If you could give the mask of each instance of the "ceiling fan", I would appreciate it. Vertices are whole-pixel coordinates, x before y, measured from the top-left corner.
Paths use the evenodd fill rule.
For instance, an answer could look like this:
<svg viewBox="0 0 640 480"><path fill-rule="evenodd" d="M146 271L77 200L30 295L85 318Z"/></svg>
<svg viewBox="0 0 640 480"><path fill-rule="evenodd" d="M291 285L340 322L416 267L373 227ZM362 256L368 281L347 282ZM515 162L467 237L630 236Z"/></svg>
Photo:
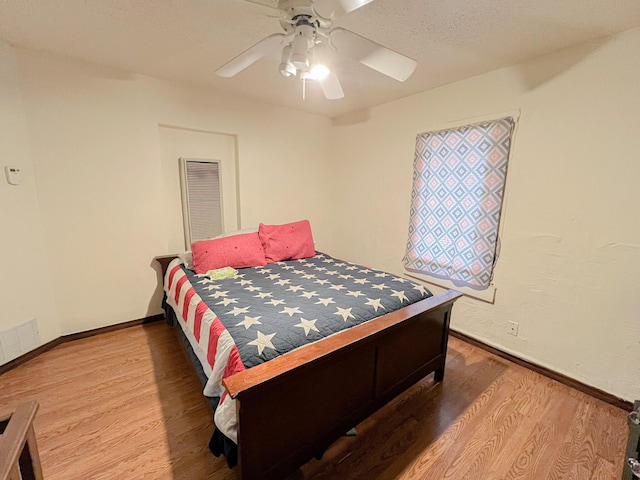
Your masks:
<svg viewBox="0 0 640 480"><path fill-rule="evenodd" d="M279 71L283 76L300 78L304 82L312 80L319 82L326 99L339 99L344 97L343 89L336 73L330 67L332 53L338 52L398 81L404 81L411 76L417 65L416 61L349 30L340 27L332 28L332 24L337 14L348 13L374 1L372 0L279 0L277 9L269 7L279 18L283 33L275 33L258 42L216 70L216 74L222 77L233 77L263 57L272 57L279 61ZM260 3L252 0L244 0L253 3Z"/></svg>

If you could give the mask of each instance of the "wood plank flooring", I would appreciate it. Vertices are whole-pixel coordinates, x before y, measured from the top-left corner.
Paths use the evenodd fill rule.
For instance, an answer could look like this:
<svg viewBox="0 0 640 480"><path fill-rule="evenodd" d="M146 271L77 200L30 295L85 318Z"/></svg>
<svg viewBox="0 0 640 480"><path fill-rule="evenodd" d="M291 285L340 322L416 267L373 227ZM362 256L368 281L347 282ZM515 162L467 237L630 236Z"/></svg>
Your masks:
<svg viewBox="0 0 640 480"><path fill-rule="evenodd" d="M454 338L450 342L444 383L435 385L431 375L358 426L356 437L344 437L331 446L320 461L312 460L289 480L374 480L461 480L466 479L599 480L620 479L627 435L626 412ZM46 480L105 479L236 479L235 471L228 469L223 459L212 457L206 446L213 427L196 377L183 355L171 329L161 321L63 344L0 377L0 416L31 398L41 403L35 426Z"/></svg>

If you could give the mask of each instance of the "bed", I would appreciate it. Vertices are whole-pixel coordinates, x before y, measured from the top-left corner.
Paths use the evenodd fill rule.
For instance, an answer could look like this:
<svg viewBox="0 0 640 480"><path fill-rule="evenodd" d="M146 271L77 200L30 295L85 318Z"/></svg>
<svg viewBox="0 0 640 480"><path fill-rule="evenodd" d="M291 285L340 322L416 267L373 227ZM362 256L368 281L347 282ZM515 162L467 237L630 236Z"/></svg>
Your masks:
<svg viewBox="0 0 640 480"><path fill-rule="evenodd" d="M331 443L414 383L433 372L437 381L443 381L451 308L460 293L450 290L434 296L421 286L405 279L338 260L319 252L312 258L273 263L262 267L241 269L239 278L212 281L185 268L175 256L157 257L162 269L169 314L174 317L196 367L208 379L203 389L215 409L217 431L224 430L224 440L231 439L237 446L238 477L244 480L283 478L314 457L319 458ZM282 333L289 345L286 349L276 341L280 334L271 328L269 311L278 312L282 318L291 318L288 329L316 340L311 343L297 344L292 333ZM348 328L329 331L313 318L324 302L331 307L331 316ZM214 348L199 346L205 333L194 339L193 331L203 330L203 324L211 325L210 337L222 336ZM348 309L329 304L339 295L361 303ZM366 283L378 291L390 289L390 299L381 299L364 288ZM364 308L374 313L368 321L359 324L353 317ZM290 275L309 276L306 285L293 279ZM249 296L258 299L258 304L246 307ZM242 291L229 290L234 282L242 285ZM275 300L271 311L263 305L270 300ZM228 329L213 325L223 319ZM284 291L292 288L291 297L284 297ZM299 297L301 303L294 305L293 296ZM257 334L258 329L277 333ZM221 357L228 361L222 365L216 363ZM229 330L236 335L228 342ZM278 292L274 284L283 282ZM202 306L203 296L208 306Z"/></svg>

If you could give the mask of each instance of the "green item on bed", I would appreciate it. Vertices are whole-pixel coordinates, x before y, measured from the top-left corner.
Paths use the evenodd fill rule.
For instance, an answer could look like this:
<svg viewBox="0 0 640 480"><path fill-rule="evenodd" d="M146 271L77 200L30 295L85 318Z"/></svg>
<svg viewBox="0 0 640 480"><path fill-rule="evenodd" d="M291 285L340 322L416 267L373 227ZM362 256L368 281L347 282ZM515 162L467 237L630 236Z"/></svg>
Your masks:
<svg viewBox="0 0 640 480"><path fill-rule="evenodd" d="M222 268L210 270L205 274L211 279L214 280L219 280L224 279L231 278L237 275L238 271L231 267L227 266Z"/></svg>

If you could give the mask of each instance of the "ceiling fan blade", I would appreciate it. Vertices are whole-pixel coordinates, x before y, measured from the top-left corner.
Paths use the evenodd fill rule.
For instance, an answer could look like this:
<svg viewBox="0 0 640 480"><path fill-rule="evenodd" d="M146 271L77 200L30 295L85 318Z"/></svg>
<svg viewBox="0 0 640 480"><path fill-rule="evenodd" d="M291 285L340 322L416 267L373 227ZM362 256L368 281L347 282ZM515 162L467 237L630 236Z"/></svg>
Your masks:
<svg viewBox="0 0 640 480"><path fill-rule="evenodd" d="M319 80L322 89L325 96L328 100L340 99L344 97L344 93L342 87L338 78L335 72L331 71L323 80Z"/></svg>
<svg viewBox="0 0 640 480"><path fill-rule="evenodd" d="M414 60L344 28L336 28L330 32L331 42L339 52L383 74L402 82L408 79L414 73L418 63Z"/></svg>
<svg viewBox="0 0 640 480"><path fill-rule="evenodd" d="M338 14L348 13L362 7L363 6L375 0L313 0L313 6L320 16L327 18L331 18Z"/></svg>
<svg viewBox="0 0 640 480"><path fill-rule="evenodd" d="M261 58L270 55L278 53L284 34L277 33L269 36L260 41L245 51L216 70L215 73L220 76L228 78L234 76L254 63Z"/></svg>
<svg viewBox="0 0 640 480"><path fill-rule="evenodd" d="M372 2L374 0L338 0L339 4L346 13L353 11L367 4Z"/></svg>
<svg viewBox="0 0 640 480"><path fill-rule="evenodd" d="M265 14L269 15L282 16L284 12L278 8L278 1L276 0L271 1L259 0L244 0L247 2L255 5L257 9L262 9Z"/></svg>

